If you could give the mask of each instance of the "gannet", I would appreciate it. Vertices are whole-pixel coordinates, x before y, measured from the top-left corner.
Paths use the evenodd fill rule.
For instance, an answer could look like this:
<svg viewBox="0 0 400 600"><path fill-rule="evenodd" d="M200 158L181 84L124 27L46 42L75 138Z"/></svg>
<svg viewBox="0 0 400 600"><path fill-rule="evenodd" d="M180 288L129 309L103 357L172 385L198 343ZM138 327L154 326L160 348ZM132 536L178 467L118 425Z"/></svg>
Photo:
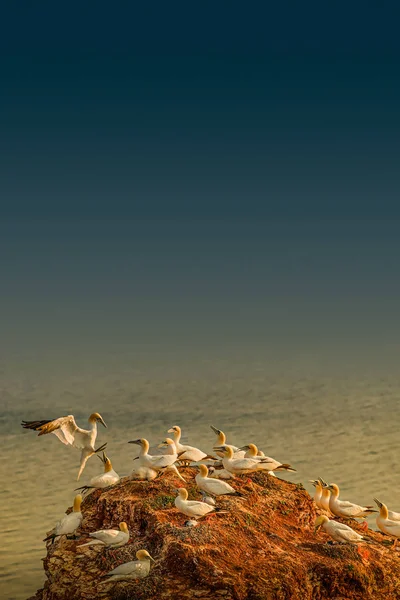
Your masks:
<svg viewBox="0 0 400 600"><path fill-rule="evenodd" d="M209 473L208 474L210 478L215 479L227 480L231 479L235 479L235 475L224 468L220 469L217 469L213 466L209 466L208 469Z"/></svg>
<svg viewBox="0 0 400 600"><path fill-rule="evenodd" d="M224 481L217 479L208 477L208 473L209 471L206 465L200 464L199 469L200 472L196 475L195 480L197 485L199 489L207 493L215 496L226 495L242 496L241 492L238 492L230 485Z"/></svg>
<svg viewBox="0 0 400 600"><path fill-rule="evenodd" d="M155 561L146 550L143 549L136 552L137 561L132 561L122 564L102 577L109 577L109 579L99 583L107 583L111 581L115 581L137 579L145 578L150 573L150 561L155 562Z"/></svg>
<svg viewBox="0 0 400 600"><path fill-rule="evenodd" d="M207 454L197 448L191 446L180 444L181 432L181 428L178 426L174 426L168 430L168 433L173 433L175 445L178 453L179 459L180 460L195 462L206 459L210 459L215 460L215 457Z"/></svg>
<svg viewBox="0 0 400 600"><path fill-rule="evenodd" d="M89 485L78 488L76 490L86 491L93 488L105 488L114 485L120 481L120 476L116 473L112 467L111 461L103 451L103 456L101 457L97 455L99 459L103 462L104 466L104 473L100 475L91 478Z"/></svg>
<svg viewBox="0 0 400 600"><path fill-rule="evenodd" d="M148 467L140 466L136 466L138 467L134 468L129 478L134 480L151 481L155 479L159 475L160 471L157 471Z"/></svg>
<svg viewBox="0 0 400 600"><path fill-rule="evenodd" d="M257 446L254 444L248 444L240 449L245 451L245 458L251 458L256 460L258 459L262 465L260 465L259 470L265 470L270 472L275 471L286 471L295 472L296 470L289 464L283 464L270 457L266 456L260 457L258 453L259 452Z"/></svg>
<svg viewBox="0 0 400 600"><path fill-rule="evenodd" d="M217 435L217 439L215 444L214 445L213 450L217 447L228 445L227 443L226 445L226 436L224 432L218 429L211 425L210 427L215 434ZM245 452L241 450L237 447L232 445L229 446L233 449L235 458L244 457ZM215 453L222 458L223 458L223 454L220 450Z"/></svg>
<svg viewBox="0 0 400 600"><path fill-rule="evenodd" d="M362 506L346 501L339 500L339 495L340 491L338 485L334 484L327 485L327 487L331 492L329 503L329 509L333 515L343 518L366 518L370 513L378 512L370 506Z"/></svg>
<svg viewBox="0 0 400 600"><path fill-rule="evenodd" d="M63 535L67 536L73 536L80 525L83 517L81 511L82 495L76 495L74 499L73 506L73 511L66 515L56 524L54 532L50 535L46 537L43 541L47 541L51 539L53 544L56 538Z"/></svg>
<svg viewBox="0 0 400 600"><path fill-rule="evenodd" d="M393 549L395 549L400 535L400 520L395 520L390 518L390 513L397 515L399 513L394 513L388 510L387 506L378 500L379 499L374 498L375 502L379 508L379 513L376 518L376 523L379 529L386 534L396 539L395 540L393 545Z"/></svg>
<svg viewBox="0 0 400 600"><path fill-rule="evenodd" d="M235 475L239 475L254 472L260 470L260 467L264 461L264 459L242 458L234 458L234 452L230 446L222 446L216 448L224 453L223 464L224 468Z"/></svg>
<svg viewBox="0 0 400 600"><path fill-rule="evenodd" d="M201 501L211 506L216 506L216 503L213 497L206 492L202 490L201 493Z"/></svg>
<svg viewBox="0 0 400 600"><path fill-rule="evenodd" d="M120 522L119 529L99 530L95 532L89 533L90 537L94 538L94 539L84 544L79 545L78 548L96 545L101 545L113 548L117 548L127 544L129 540L129 531L126 522Z"/></svg>
<svg viewBox="0 0 400 600"><path fill-rule="evenodd" d="M138 461L138 467L146 467L155 471L170 470L174 471L179 478L183 481L186 481L183 479L174 463L177 461L177 454L169 455L159 455L153 456L148 454L149 447L149 443L145 438L141 438L129 442L140 446Z"/></svg>
<svg viewBox="0 0 400 600"><path fill-rule="evenodd" d="M336 521L332 521L325 515L321 515L316 518L314 532L315 533L322 527L327 534L335 541L342 543L357 544L364 541L368 542L370 540L359 534L347 525Z"/></svg>
<svg viewBox="0 0 400 600"><path fill-rule="evenodd" d="M319 477L318 480L321 486L322 490L321 496L320 499L320 508L321 508L330 514L332 514L330 510L329 505L331 493L327 486L327 484L323 479Z"/></svg>
<svg viewBox="0 0 400 600"><path fill-rule="evenodd" d="M387 518L393 521L400 521L400 513L393 511L387 509L388 513L388 516L384 518ZM374 500L377 504L380 509L382 504L384 507L385 505L375 498L374 499Z"/></svg>
<svg viewBox="0 0 400 600"><path fill-rule="evenodd" d="M178 495L175 500L175 506L180 512L193 519L198 519L203 517L212 512L216 512L222 510L217 507L211 506L205 502L195 501L188 501L188 491L184 488L177 489Z"/></svg>
<svg viewBox="0 0 400 600"><path fill-rule="evenodd" d="M322 508L321 501L322 491L323 489L321 484L319 480L309 480L315 488L315 491L313 499L318 508Z"/></svg>
<svg viewBox="0 0 400 600"><path fill-rule="evenodd" d="M22 421L21 426L26 429L31 429L35 431L39 431L39 436L50 433L54 433L63 444L73 446L81 450L80 468L78 474L77 480L79 480L88 459L97 452L104 450L106 444L95 450L94 446L97 435L97 422L99 422L105 427L107 427L103 419L99 413L92 413L88 420L90 427L88 431L77 426L73 414L53 420L31 421Z"/></svg>

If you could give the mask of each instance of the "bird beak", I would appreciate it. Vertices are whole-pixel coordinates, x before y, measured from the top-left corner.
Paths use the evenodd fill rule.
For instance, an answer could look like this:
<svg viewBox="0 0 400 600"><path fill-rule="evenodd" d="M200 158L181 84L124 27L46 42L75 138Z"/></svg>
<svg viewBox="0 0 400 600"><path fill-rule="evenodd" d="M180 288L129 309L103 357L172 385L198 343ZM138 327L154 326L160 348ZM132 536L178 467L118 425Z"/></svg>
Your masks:
<svg viewBox="0 0 400 600"><path fill-rule="evenodd" d="M159 444L158 447L159 448L163 448L167 446L168 445L164 442L163 442Z"/></svg>
<svg viewBox="0 0 400 600"><path fill-rule="evenodd" d="M314 529L314 534L316 534L320 528L321 526L319 525L317 526L315 526Z"/></svg>
<svg viewBox="0 0 400 600"><path fill-rule="evenodd" d="M176 431L172 428L171 427L168 431L168 433L173 433Z"/></svg>
<svg viewBox="0 0 400 600"><path fill-rule="evenodd" d="M210 427L212 430L216 435L220 435L221 431L213 426L211 424Z"/></svg>
<svg viewBox="0 0 400 600"><path fill-rule="evenodd" d="M326 488L330 487L329 486L323 479L319 477L318 480L322 486L322 487Z"/></svg>
<svg viewBox="0 0 400 600"><path fill-rule="evenodd" d="M379 508L382 508L383 505L382 504L378 499L374 498L374 502L376 503Z"/></svg>
<svg viewBox="0 0 400 600"><path fill-rule="evenodd" d="M107 427L107 426L103 419L101 418L100 417L99 421L106 429Z"/></svg>
<svg viewBox="0 0 400 600"><path fill-rule="evenodd" d="M127 443L141 445L141 440L139 439L131 441L130 441Z"/></svg>
<svg viewBox="0 0 400 600"><path fill-rule="evenodd" d="M154 559L149 555L150 562L151 560L154 564L156 562L155 559Z"/></svg>
<svg viewBox="0 0 400 600"><path fill-rule="evenodd" d="M225 449L225 447L223 446L216 446L218 447L213 447L213 450L217 450L224 451Z"/></svg>
<svg viewBox="0 0 400 600"><path fill-rule="evenodd" d="M248 446L242 446L244 447L240 447L239 450L244 451L248 450L249 449Z"/></svg>

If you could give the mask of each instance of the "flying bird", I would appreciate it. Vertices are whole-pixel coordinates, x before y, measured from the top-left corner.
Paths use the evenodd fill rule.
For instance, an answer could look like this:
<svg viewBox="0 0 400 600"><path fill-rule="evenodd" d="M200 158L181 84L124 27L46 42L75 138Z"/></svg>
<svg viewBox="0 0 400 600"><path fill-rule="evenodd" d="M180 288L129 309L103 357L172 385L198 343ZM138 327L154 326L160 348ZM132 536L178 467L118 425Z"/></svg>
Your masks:
<svg viewBox="0 0 400 600"><path fill-rule="evenodd" d="M53 420L29 421L21 421L22 428L39 431L39 436L50 433L54 433L62 443L68 446L72 446L81 450L81 457L79 470L77 480L79 480L88 459L95 454L105 449L106 443L96 450L94 447L97 435L97 423L99 422L105 427L107 427L103 419L99 413L92 413L88 420L90 429L86 430L77 426L74 416L70 415Z"/></svg>

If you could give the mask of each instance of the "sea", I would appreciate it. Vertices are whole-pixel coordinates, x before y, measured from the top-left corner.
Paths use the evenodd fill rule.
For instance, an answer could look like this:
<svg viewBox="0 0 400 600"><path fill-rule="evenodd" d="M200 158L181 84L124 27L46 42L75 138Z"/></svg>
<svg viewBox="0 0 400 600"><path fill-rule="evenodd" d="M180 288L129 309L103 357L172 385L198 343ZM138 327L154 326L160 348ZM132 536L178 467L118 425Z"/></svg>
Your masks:
<svg viewBox="0 0 400 600"><path fill-rule="evenodd" d="M20 420L52 419L73 413L79 426L85 427L89 413L100 412L108 426L105 430L99 425L97 444L108 443L107 451L117 472L123 477L131 472L136 448L127 442L145 436L154 447L165 438L170 427L180 425L185 442L211 453L215 437L210 424L227 433L228 442L239 446L252 442L269 455L296 468L296 473L278 476L303 485L313 494L309 480L321 477L340 486L342 498L359 503L373 504L373 497L377 497L395 510L400 510L398 455L400 450L398 415L400 391L400 374L395 361L381 361L379 366L336 347L332 355L302 351L300 344L291 354L251 347L212 348L195 351L191 348L105 348L96 352L40 355L35 353L2 354L0 363L1 411L1 489L0 597L4 600L27 600L46 580L41 564L47 550L43 539L72 503L76 488L101 471L101 463L94 457L89 460L80 482L76 481L80 451L64 446L53 434L38 438L35 432L21 429ZM376 528L373 517L368 524Z"/></svg>

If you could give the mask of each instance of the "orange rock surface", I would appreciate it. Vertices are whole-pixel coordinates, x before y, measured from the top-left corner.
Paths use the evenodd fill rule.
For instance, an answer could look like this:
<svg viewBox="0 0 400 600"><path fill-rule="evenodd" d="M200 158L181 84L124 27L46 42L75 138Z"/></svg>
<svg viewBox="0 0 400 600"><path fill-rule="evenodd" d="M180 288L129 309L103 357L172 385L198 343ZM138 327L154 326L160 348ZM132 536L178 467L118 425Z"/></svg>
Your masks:
<svg viewBox="0 0 400 600"><path fill-rule="evenodd" d="M186 518L174 508L175 488L184 485L172 474L166 474L153 482L137 482L126 479L105 491L97 490L88 496L82 505L83 519L79 540L60 539L53 544L48 543L44 567L47 578L45 585L31 600L87 600L97 598L116 600L153 600L197 598L205 600L307 600L400 599L400 558L397 551L392 551L387 538L377 532L368 531L372 543L364 543L359 546L329 544L325 532L313 533L313 526L318 510L303 486L261 474L237 478L232 482L235 488L245 494L244 498L223 496L216 502L228 512L200 521L196 527L185 527ZM135 559L136 550L146 548L157 561L151 568L150 575L142 580L101 584L101 576L120 564ZM127 521L131 535L129 544L112 552L100 547L76 548L87 540L87 533L103 528L117 527L120 521ZM182 471L186 481L190 499L201 499L194 482L195 469L187 468ZM363 533L357 522L351 520L350 526Z"/></svg>

